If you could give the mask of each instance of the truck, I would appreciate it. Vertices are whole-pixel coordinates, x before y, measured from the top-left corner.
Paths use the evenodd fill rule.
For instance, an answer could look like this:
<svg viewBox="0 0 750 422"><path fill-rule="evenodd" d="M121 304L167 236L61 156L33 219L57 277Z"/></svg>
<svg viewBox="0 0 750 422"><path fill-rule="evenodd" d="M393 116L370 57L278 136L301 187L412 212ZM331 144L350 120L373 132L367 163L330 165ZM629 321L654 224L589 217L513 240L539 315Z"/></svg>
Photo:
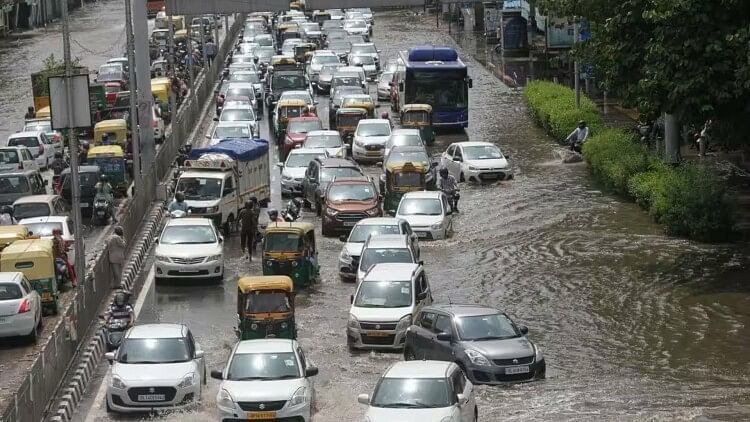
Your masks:
<svg viewBox="0 0 750 422"><path fill-rule="evenodd" d="M266 105L269 118L273 115L277 101L283 92L291 90L300 90L309 92L312 97L312 87L307 77L303 64L275 64L273 68L271 75L267 77L269 83L265 98Z"/></svg>
<svg viewBox="0 0 750 422"><path fill-rule="evenodd" d="M266 206L270 200L270 170L268 153L269 149L268 141L261 139L237 139L229 138L221 141L217 144L203 148L194 148L185 162L174 191L183 193L191 215L210 218L228 234L236 221L240 210L251 197L256 197L262 206Z"/></svg>

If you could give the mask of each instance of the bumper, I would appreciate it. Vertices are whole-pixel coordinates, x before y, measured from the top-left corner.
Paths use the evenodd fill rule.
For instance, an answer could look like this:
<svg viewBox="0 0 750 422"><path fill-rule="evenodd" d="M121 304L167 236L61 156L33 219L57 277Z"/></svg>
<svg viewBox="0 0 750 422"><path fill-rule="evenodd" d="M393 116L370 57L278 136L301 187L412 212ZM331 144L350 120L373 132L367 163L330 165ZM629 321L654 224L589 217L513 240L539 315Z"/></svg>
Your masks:
<svg viewBox="0 0 750 422"><path fill-rule="evenodd" d="M224 272L224 264L223 259L213 261L195 264L179 264L172 262L165 262L157 260L155 263L157 278L180 278L197 279L218 277L222 277Z"/></svg>
<svg viewBox="0 0 750 422"><path fill-rule="evenodd" d="M507 180L513 178L513 172L509 169L500 169L496 170L468 170L464 172L464 176L467 181L480 182L490 182L500 180Z"/></svg>
<svg viewBox="0 0 750 422"><path fill-rule="evenodd" d="M298 181L285 181L283 178L280 183L282 195L301 195L303 191L302 188L302 181L296 182Z"/></svg>
<svg viewBox="0 0 750 422"><path fill-rule="evenodd" d="M500 366L496 365L489 366L477 366L468 364L466 369L467 375L473 384L482 384L497 385L511 383L527 382L545 378L546 374L546 362L543 360L527 365ZM508 374L507 371L519 372L517 368L521 368L522 371L528 368L527 372L514 373Z"/></svg>
<svg viewBox="0 0 750 422"><path fill-rule="evenodd" d="M257 411L245 411L235 402L235 409L228 409L219 407L219 417L222 422L255 420L262 417L262 420L268 420L292 422L307 422L311 420L311 407L309 402L304 404L291 407L288 402L279 410L263 412Z"/></svg>
<svg viewBox="0 0 750 422"><path fill-rule="evenodd" d="M356 273L357 269L355 265L355 261L344 261L340 259L338 261L339 275L341 279L350 280L356 280Z"/></svg>
<svg viewBox="0 0 750 422"><path fill-rule="evenodd" d="M412 229L417 236L418 236L419 240L438 240L446 238L446 233L447 229L443 227L437 229L433 229L429 227L413 227Z"/></svg>
<svg viewBox="0 0 750 422"><path fill-rule="evenodd" d="M322 218L322 223L326 228L328 230L338 233L345 234L350 232L354 225L359 221L351 220L343 221L339 220L334 216L329 216L328 214L324 214ZM363 219L367 217L362 216Z"/></svg>
<svg viewBox="0 0 750 422"><path fill-rule="evenodd" d="M380 148L377 150L368 150L364 147L360 147L354 142L351 149L353 158L358 161L382 161L384 154L384 147Z"/></svg>
<svg viewBox="0 0 750 422"><path fill-rule="evenodd" d="M406 330L394 331L380 331L356 329L347 326L347 341L350 346L357 349L399 350L404 348L406 336Z"/></svg>
<svg viewBox="0 0 750 422"><path fill-rule="evenodd" d="M34 330L36 323L35 318L36 312L26 312L26 313L8 316L0 318L0 337L8 337L29 335Z"/></svg>
<svg viewBox="0 0 750 422"><path fill-rule="evenodd" d="M111 386L108 387L106 398L109 407L114 411L120 413L137 413L164 410L175 410L184 409L198 404L200 397L200 385L183 388L168 387L166 388L176 390L172 400L153 402L135 401L131 399L127 389L116 389ZM145 386L140 388L147 389Z"/></svg>

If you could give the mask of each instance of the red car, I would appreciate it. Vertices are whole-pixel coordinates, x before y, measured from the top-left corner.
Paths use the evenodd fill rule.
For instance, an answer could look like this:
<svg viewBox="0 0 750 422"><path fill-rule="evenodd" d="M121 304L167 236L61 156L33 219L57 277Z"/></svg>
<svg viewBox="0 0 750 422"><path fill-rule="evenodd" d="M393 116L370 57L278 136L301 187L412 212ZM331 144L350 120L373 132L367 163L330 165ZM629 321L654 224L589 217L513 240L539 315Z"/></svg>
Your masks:
<svg viewBox="0 0 750 422"><path fill-rule="evenodd" d="M318 130L323 130L322 121L317 117L299 117L289 119L285 133L286 133L282 149L284 157L293 149L303 144L308 132Z"/></svg>

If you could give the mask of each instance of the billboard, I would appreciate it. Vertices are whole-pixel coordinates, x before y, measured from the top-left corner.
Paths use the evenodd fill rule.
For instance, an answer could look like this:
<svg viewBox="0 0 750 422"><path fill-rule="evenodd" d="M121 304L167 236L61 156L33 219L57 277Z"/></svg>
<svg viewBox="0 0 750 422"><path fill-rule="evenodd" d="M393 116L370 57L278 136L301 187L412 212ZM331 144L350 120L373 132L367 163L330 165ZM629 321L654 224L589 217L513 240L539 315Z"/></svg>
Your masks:
<svg viewBox="0 0 750 422"><path fill-rule="evenodd" d="M92 127L90 107L89 80L87 73L86 75L73 75L69 78L62 76L49 77L48 82L50 98L50 108L52 128L56 130L76 128ZM65 80L68 79L70 91L69 92L66 86Z"/></svg>
<svg viewBox="0 0 750 422"><path fill-rule="evenodd" d="M280 12L289 10L289 2L285 0L166 0L166 10L169 15L192 15L215 14L243 13L260 12Z"/></svg>

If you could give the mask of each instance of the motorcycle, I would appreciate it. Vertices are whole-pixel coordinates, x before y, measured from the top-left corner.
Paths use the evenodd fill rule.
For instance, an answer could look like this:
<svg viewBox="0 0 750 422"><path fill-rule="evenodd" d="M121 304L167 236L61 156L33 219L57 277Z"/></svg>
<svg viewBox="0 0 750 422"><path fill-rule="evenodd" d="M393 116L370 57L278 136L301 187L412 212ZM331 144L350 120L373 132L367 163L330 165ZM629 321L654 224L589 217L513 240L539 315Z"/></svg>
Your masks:
<svg viewBox="0 0 750 422"><path fill-rule="evenodd" d="M289 222L293 222L300 218L300 207L295 204L294 200L290 200L287 204L285 209L281 211L280 215L285 221Z"/></svg>
<svg viewBox="0 0 750 422"><path fill-rule="evenodd" d="M55 258L56 280L59 288L63 286L70 280L70 276L68 273L68 266L64 259L58 257Z"/></svg>
<svg viewBox="0 0 750 422"><path fill-rule="evenodd" d="M109 200L103 195L98 194L94 199L93 206L92 219L95 219L98 225L106 225L111 217L111 209Z"/></svg>
<svg viewBox="0 0 750 422"><path fill-rule="evenodd" d="M130 318L109 318L105 323L103 328L105 336L105 340L108 351L114 351L120 346L122 339L130 324Z"/></svg>

